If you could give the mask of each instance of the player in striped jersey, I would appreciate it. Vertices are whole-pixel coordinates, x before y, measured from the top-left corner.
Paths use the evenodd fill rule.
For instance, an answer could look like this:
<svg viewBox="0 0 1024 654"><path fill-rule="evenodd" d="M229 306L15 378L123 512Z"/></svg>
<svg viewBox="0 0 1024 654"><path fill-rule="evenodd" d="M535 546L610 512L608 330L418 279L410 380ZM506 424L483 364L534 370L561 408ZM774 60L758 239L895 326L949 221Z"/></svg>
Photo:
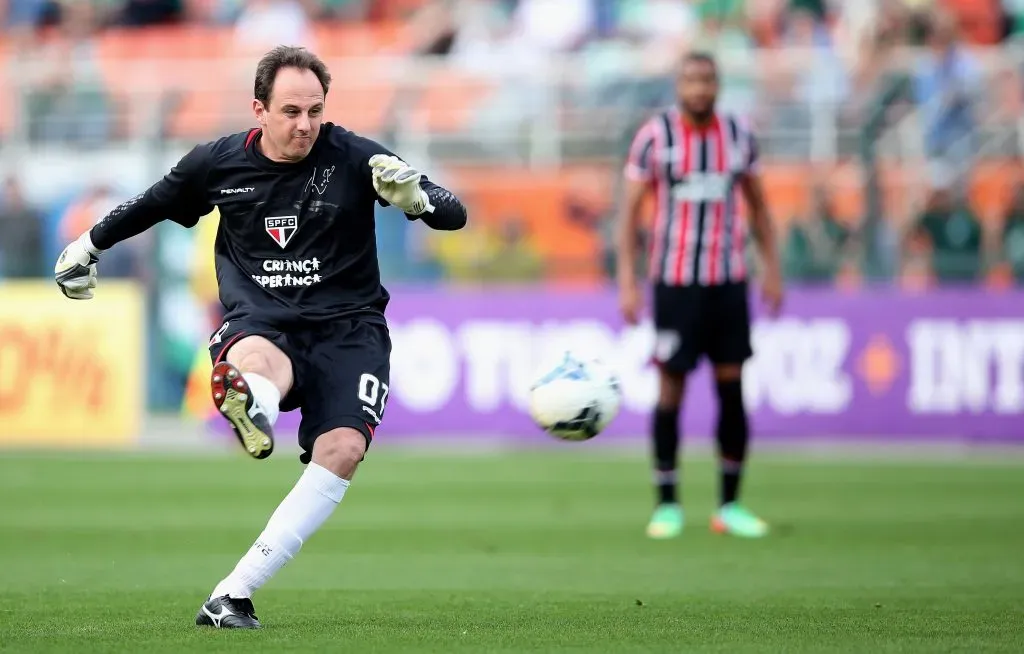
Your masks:
<svg viewBox="0 0 1024 654"><path fill-rule="evenodd" d="M652 196L655 213L650 247L649 274L653 287L653 313L656 335L654 358L659 366L659 395L652 422L657 504L647 530L651 538L671 538L680 534L685 520L676 490L679 437L679 412L687 376L705 355L713 364L719 404L717 435L721 466L720 504L711 521L713 531L755 538L767 534L767 524L738 503L740 481L747 452L748 424L741 388L742 365L752 355L747 294L747 268L744 260L746 225L737 211L737 194L742 194L749 211L750 227L763 261L762 291L770 311L777 314L782 302L782 282L776 246L758 172L758 147L750 127L735 117L715 110L719 70L709 54L691 53L682 60L677 81L678 104L652 117L638 132L627 155L625 206L618 233L618 279L622 314L630 325L638 322L642 294L635 275L637 237L646 200Z"/></svg>

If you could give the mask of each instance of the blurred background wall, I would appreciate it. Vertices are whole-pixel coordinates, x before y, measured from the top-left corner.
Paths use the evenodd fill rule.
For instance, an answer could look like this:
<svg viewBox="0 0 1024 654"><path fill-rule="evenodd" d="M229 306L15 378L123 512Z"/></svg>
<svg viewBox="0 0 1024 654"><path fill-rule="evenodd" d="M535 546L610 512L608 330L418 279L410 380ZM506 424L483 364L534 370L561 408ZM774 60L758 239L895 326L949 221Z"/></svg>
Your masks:
<svg viewBox="0 0 1024 654"><path fill-rule="evenodd" d="M624 377L627 402L608 439L641 435L653 396L649 325L625 330L615 311L611 232L626 145L649 112L673 100L672 69L682 51L700 47L717 55L723 74L720 107L749 116L760 136L768 198L783 250L791 297L782 320L758 320L746 387L759 434L781 438L1024 440L1018 417L1024 408L1024 181L1021 158L1024 141L1024 2L1010 0L0 0L0 425L0 442L11 444L134 442L148 416L178 416L201 423L209 413L205 343L219 324L210 250L218 216L210 215L193 231L167 223L104 254L98 296L88 308L63 300L49 277L59 250L111 208L155 181L195 143L251 127L252 76L260 54L280 43L306 45L325 59L334 75L326 118L381 141L459 193L470 207L470 226L455 234L433 233L379 208L378 234L383 280L391 291L395 350L392 399L382 433L396 440L423 434L542 440L521 411L532 367L544 353L568 343L613 361ZM692 383L687 430L706 434L711 424L709 382Z"/></svg>

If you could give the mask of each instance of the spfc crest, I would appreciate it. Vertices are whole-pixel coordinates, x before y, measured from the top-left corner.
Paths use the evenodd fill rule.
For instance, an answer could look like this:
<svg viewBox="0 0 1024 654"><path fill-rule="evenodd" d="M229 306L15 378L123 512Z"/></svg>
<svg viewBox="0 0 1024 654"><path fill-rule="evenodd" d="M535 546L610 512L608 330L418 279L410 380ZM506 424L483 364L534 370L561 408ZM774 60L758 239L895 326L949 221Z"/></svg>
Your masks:
<svg viewBox="0 0 1024 654"><path fill-rule="evenodd" d="M283 250L290 241L297 230L297 216L265 217L265 227L266 231Z"/></svg>

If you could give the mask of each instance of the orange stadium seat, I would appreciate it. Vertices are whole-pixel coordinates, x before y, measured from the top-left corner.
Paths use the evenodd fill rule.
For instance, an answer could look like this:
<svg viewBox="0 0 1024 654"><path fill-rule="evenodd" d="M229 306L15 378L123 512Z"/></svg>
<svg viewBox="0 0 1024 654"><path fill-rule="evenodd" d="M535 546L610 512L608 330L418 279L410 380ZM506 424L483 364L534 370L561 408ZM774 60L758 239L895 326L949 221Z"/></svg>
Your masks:
<svg viewBox="0 0 1024 654"><path fill-rule="evenodd" d="M467 126L483 102L492 95L495 89L494 83L480 77L454 70L439 70L429 78L429 82L418 99L416 111L416 123L437 132L454 132Z"/></svg>
<svg viewBox="0 0 1024 654"><path fill-rule="evenodd" d="M370 11L370 17L374 22L381 21L385 22L390 21L402 20L407 18L425 4L425 0L377 0L371 4Z"/></svg>
<svg viewBox="0 0 1024 654"><path fill-rule="evenodd" d="M154 97L175 97L175 106L165 125L168 135L185 138L209 138L225 128L234 129L231 117L245 114L245 108L236 103L251 96L251 71L227 85L217 81L241 74L235 59L234 36L231 28L195 26L175 26L150 30L114 30L105 34L99 43L106 84L116 96L126 100L129 94L118 90L131 87L152 89ZM315 29L316 50L327 61L335 80L333 120L361 132L376 132L382 125L394 94L386 71L374 68L385 64L367 62L363 57L404 51L409 43L402 24L356 25L331 23L317 25ZM149 117L150 102L129 108L124 129L138 131ZM346 93L346 89L358 89L358 93ZM239 94L225 91L237 87Z"/></svg>
<svg viewBox="0 0 1024 654"><path fill-rule="evenodd" d="M1024 165L1014 160L990 160L981 163L973 174L971 189L971 203L982 221L998 220L1009 206L1015 188L1024 182Z"/></svg>
<svg viewBox="0 0 1024 654"><path fill-rule="evenodd" d="M863 174L857 162L836 165L824 171L818 166L790 165L774 163L765 165L763 173L767 199L776 223L782 228L790 219L811 209L813 185L807 181L824 177L839 218L856 221L862 216L866 208L863 184ZM972 173L969 184L969 202L981 221L991 221L999 218L1006 206L1016 185L1024 180L1024 165L1016 161L1007 159L981 161ZM881 164L880 173L885 219L899 226L915 217L914 213L928 188L928 179L923 177L919 168L911 165Z"/></svg>
<svg viewBox="0 0 1024 654"><path fill-rule="evenodd" d="M342 58L325 60L334 80L328 98L325 118L348 129L370 136L377 134L384 126L395 99L395 87L389 77L386 62Z"/></svg>
<svg viewBox="0 0 1024 654"><path fill-rule="evenodd" d="M956 17L964 38L969 42L980 45L991 45L999 41L1001 31L1002 11L1000 0L941 0L941 4Z"/></svg>
<svg viewBox="0 0 1024 654"><path fill-rule="evenodd" d="M608 203L601 189L607 187L609 170L604 167L585 166L548 170L528 170L492 166L456 168L449 170L476 221L495 227L511 214L522 219L548 265L548 273L573 282L595 282L602 276L598 254L602 246L597 230L571 222L567 215L568 203L574 194L589 193L589 199Z"/></svg>
<svg viewBox="0 0 1024 654"><path fill-rule="evenodd" d="M217 136L219 131L227 129L224 111L227 103L224 94L215 89L206 88L183 91L176 101L174 109L168 117L164 126L167 135L171 137L202 140L209 140ZM238 112L244 111L244 107L239 107Z"/></svg>
<svg viewBox="0 0 1024 654"><path fill-rule="evenodd" d="M409 28L405 23L393 21L369 24L336 22L317 23L313 28L317 44L316 52L323 58L378 56L386 54L402 54L409 51L413 42Z"/></svg>
<svg viewBox="0 0 1024 654"><path fill-rule="evenodd" d="M127 105L124 128L135 133L145 127L144 122L151 119L155 101L176 95L181 103L168 122L169 131L176 136L209 136L218 124L222 100L215 81L220 71L219 61L228 51L231 35L229 30L200 26L174 26L140 30L108 30L98 40L102 69L108 89L117 98L123 102L143 88L144 102Z"/></svg>

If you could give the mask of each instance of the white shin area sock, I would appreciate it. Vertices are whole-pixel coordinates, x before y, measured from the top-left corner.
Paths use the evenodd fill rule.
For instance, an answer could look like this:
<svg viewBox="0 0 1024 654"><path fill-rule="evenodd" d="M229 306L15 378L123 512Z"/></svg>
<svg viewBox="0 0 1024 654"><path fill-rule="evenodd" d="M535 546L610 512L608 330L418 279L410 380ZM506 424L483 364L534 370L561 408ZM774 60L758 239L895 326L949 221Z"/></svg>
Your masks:
<svg viewBox="0 0 1024 654"><path fill-rule="evenodd" d="M274 512L263 531L249 550L241 559L231 573L215 587L212 597L227 595L238 598L248 598L299 552L303 544L329 517L343 497L350 483L315 463L310 463L296 484Z"/></svg>
<svg viewBox="0 0 1024 654"><path fill-rule="evenodd" d="M256 373L242 373L255 401L253 409L262 409L269 421L271 426L275 424L279 415L281 396L280 392L276 385L268 379Z"/></svg>

